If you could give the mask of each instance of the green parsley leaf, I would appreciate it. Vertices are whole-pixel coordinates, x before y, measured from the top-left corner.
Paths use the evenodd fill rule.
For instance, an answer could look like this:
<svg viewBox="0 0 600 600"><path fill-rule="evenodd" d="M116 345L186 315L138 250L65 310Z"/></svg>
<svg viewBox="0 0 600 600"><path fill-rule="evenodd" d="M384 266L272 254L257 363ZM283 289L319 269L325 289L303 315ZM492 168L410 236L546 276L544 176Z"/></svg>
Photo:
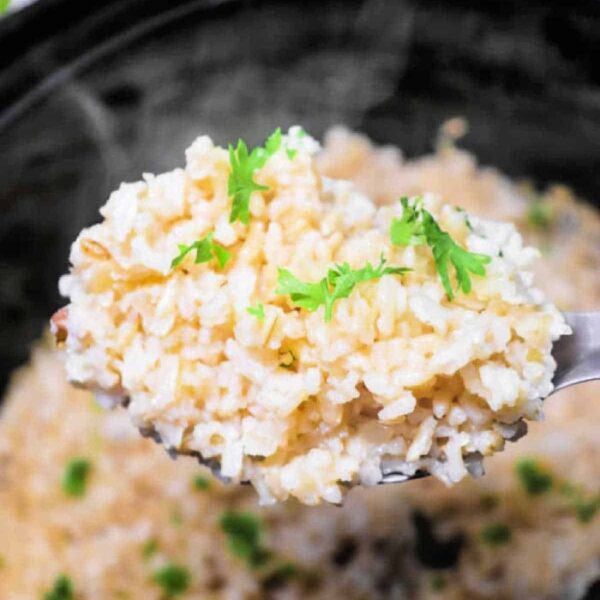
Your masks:
<svg viewBox="0 0 600 600"><path fill-rule="evenodd" d="M189 572L186 568L170 563L155 571L152 578L155 583L161 586L166 597L171 598L184 593L188 588L190 584L190 576Z"/></svg>
<svg viewBox="0 0 600 600"><path fill-rule="evenodd" d="M483 527L480 533L480 539L486 544L492 546L498 546L506 544L510 542L512 538L512 531L506 524L500 523L494 523Z"/></svg>
<svg viewBox="0 0 600 600"><path fill-rule="evenodd" d="M527 214L527 222L533 227L542 230L548 229L552 223L553 219L553 215L551 207L546 203L540 199L536 199L529 203Z"/></svg>
<svg viewBox="0 0 600 600"><path fill-rule="evenodd" d="M467 295L472 289L470 273L481 276L486 274L485 265L491 261L490 257L486 255L468 252L455 243L449 234L440 228L437 222L431 214L421 206L421 199L417 198L414 203L410 204L408 198L402 197L401 201L404 211L401 219L393 219L390 229L391 242L396 245L421 245L425 243L431 247L436 264L437 270L449 300L454 300L454 295L448 270L449 263L454 267L457 281L457 288Z"/></svg>
<svg viewBox="0 0 600 600"><path fill-rule="evenodd" d="M409 197L403 197L400 199L403 209L402 218L393 218L390 228L390 237L393 244L401 246L414 245L422 245L426 243L426 239L421 216L421 207L422 201L420 197L416 199L414 205L409 204Z"/></svg>
<svg viewBox="0 0 600 600"><path fill-rule="evenodd" d="M193 487L195 490L204 491L208 490L210 487L210 482L208 478L202 475L197 475L193 480Z"/></svg>
<svg viewBox="0 0 600 600"><path fill-rule="evenodd" d="M286 269L278 268L278 287L274 293L281 295L289 295L292 302L296 305L312 312L318 309L322 304L325 308L325 321L329 322L332 318L334 303L338 300L349 296L357 284L365 281L377 279L388 274L402 274L411 270L403 267L385 267L386 260L381 256L379 265L375 267L370 263L361 269L353 270L348 263L336 265L328 270L326 277L316 283L302 282Z"/></svg>
<svg viewBox="0 0 600 600"><path fill-rule="evenodd" d="M289 160L293 160L297 154L298 150L297 149L293 149L287 148L286 151L287 157L288 155Z"/></svg>
<svg viewBox="0 0 600 600"><path fill-rule="evenodd" d="M180 527L183 523L183 518L181 514L177 509L173 509L170 515L169 519L170 525L176 528Z"/></svg>
<svg viewBox="0 0 600 600"><path fill-rule="evenodd" d="M261 302L254 307L251 306L246 308L246 311L251 315L255 317L260 321L264 321L265 316L264 307L264 306Z"/></svg>
<svg viewBox="0 0 600 600"><path fill-rule="evenodd" d="M551 474L540 466L537 461L531 458L521 458L516 465L516 471L520 482L526 493L533 496L540 495L550 490L553 485L553 478Z"/></svg>
<svg viewBox="0 0 600 600"><path fill-rule="evenodd" d="M91 462L84 458L75 458L67 464L62 481L62 488L65 494L74 497L81 497L85 494L88 480L91 469Z"/></svg>
<svg viewBox="0 0 600 600"><path fill-rule="evenodd" d="M10 4L10 0L0 0L0 14L7 11Z"/></svg>
<svg viewBox="0 0 600 600"><path fill-rule="evenodd" d="M51 589L44 594L44 600L74 600L74 595L73 588L71 580L63 574L60 574L55 580Z"/></svg>
<svg viewBox="0 0 600 600"><path fill-rule="evenodd" d="M600 509L600 497L597 497L591 500L586 500L582 498L573 504L578 522L585 523L591 522Z"/></svg>
<svg viewBox="0 0 600 600"><path fill-rule="evenodd" d="M459 289L468 294L471 290L472 286L469 272L484 277L486 273L485 265L492 261L489 256L469 252L457 245L447 232L443 231L429 212L424 210L423 215L424 230L428 245L432 248L437 270L449 299L453 301L454 295L448 273L448 261L454 266Z"/></svg>
<svg viewBox="0 0 600 600"><path fill-rule="evenodd" d="M213 241L214 233L210 232L204 238L189 245L182 244L178 244L179 253L171 262L172 269L180 265L186 256L192 251L196 251L195 264L208 262L214 258L217 262L219 268L223 269L227 264L231 258L231 253L219 244Z"/></svg>
<svg viewBox="0 0 600 600"><path fill-rule="evenodd" d="M157 553L159 548L156 539L151 539L144 543L142 547L141 553L144 560L148 560Z"/></svg>
<svg viewBox="0 0 600 600"><path fill-rule="evenodd" d="M578 521L584 524L592 521L595 516L600 509L600 493L590 498L586 498L583 490L569 483L564 483L560 489L560 493L568 498L570 503L574 510Z"/></svg>
<svg viewBox="0 0 600 600"><path fill-rule="evenodd" d="M265 161L276 152L279 148L281 146L282 136L281 128L277 128L267 139L265 142L265 149L266 157L263 164L267 162Z"/></svg>
<svg viewBox="0 0 600 600"><path fill-rule="evenodd" d="M235 148L230 144L228 148L231 170L228 180L228 194L232 199L232 207L229 220L231 224L238 220L245 225L249 224L249 204L252 193L256 191L267 191L268 187L257 184L253 178L255 171L263 167L267 161L280 147L282 138L281 129L279 128L266 140L264 148L258 147L249 152L246 143L240 138Z"/></svg>
<svg viewBox="0 0 600 600"><path fill-rule="evenodd" d="M271 557L271 552L262 546L261 539L263 527L263 523L257 516L250 512L227 511L221 515L220 524L223 531L227 536L229 549L232 554L246 561L249 567L256 568L263 566Z"/></svg>

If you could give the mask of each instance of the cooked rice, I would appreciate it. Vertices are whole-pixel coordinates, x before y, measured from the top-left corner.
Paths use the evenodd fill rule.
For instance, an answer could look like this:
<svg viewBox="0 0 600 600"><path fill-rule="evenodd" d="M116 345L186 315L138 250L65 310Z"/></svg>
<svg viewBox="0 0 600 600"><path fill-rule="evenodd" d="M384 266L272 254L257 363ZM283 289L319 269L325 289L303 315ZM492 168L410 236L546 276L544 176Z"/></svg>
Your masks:
<svg viewBox="0 0 600 600"><path fill-rule="evenodd" d="M155 569L169 561L188 567L192 574L190 589L182 599L323 598L404 598L580 599L600 572L600 517L583 525L555 491L534 497L525 494L514 475L515 458L530 455L549 466L557 478L586 488L588 494L600 493L600 440L596 429L600 417L599 384L587 384L563 391L545 402L546 421L533 424L525 438L487 461L488 476L477 480L467 479L449 490L433 478L399 485L353 490L342 507L305 507L291 501L268 508L256 508L254 495L247 487L221 486L214 479L208 492L190 491L190 482L200 469L192 459L171 460L149 440L140 439L123 410L104 413L95 407L92 395L67 385L60 358L42 347L34 352L31 365L15 376L4 404L0 428L0 534L1 538L0 599L38 600L61 571L71 577L77 597L86 600L127 599L159 600L162 591L150 579ZM599 306L600 216L560 187L543 195L556 212L551 226L540 231L529 227L526 218L530 192L516 187L497 172L477 168L473 158L464 152L448 149L422 160L403 162L395 152L372 149L365 139L339 132L328 140L320 165L328 174L352 178L362 191L382 203L393 200L405 189L414 195L428 190L453 198L452 190L460 190L460 204L477 213L515 221L528 239L546 250L537 266L540 284L560 307L571 310ZM241 561L229 554L217 521L224 508L254 509L267 523L267 545L281 556L291 559L313 577L292 580L274 591ZM412 518L415 509L425 513L440 543L459 533L465 537L455 561L436 569L435 553L423 551L423 532L418 536ZM93 463L88 493L81 499L66 498L60 484L65 465L74 456L88 457ZM512 540L504 546L488 547L480 539L481 528L500 521L512 527ZM149 561L142 558L143 544L155 538L159 550Z"/></svg>
<svg viewBox="0 0 600 600"><path fill-rule="evenodd" d="M138 428L155 430L167 448L218 462L223 476L235 482L252 481L264 504L293 497L306 504L339 503L349 484L375 485L382 479L381 461L395 459L397 471L410 475L422 469L451 485L467 475L464 457L490 456L517 432L519 419L539 419L542 399L551 392L555 364L551 354L552 342L568 330L561 315L533 285L529 269L538 252L524 245L514 225L466 215L434 194L424 194L423 204L462 247L492 257L485 277L474 276L472 292L447 299L429 246L392 246L389 233L391 219L402 214L400 202L376 205L348 181L321 176L316 167L317 142L292 128L280 148L254 176L269 191L252 194L250 224L229 223L231 201L228 195L229 155L206 137L199 138L186 152L186 168L120 186L101 210L104 221L83 231L71 249L72 272L61 280L61 291L70 298L66 323L67 375L75 383L128 399L128 410ZM412 268L405 276L391 275L359 284L349 297L337 302L331 322L324 321L322 308L314 312L298 309L276 292L278 268L287 268L302 281L319 281L333 264L348 263L353 269L377 263L382 254L390 265ZM170 266L179 244L188 244L211 233L234 257L223 271L214 263L195 264L191 256L178 269ZM320 159L323 170L331 170L340 134L332 134L332 148ZM260 321L246 311L257 303L264 303L265 319ZM445 201L462 204L462 195L445 195ZM295 358L292 370L281 360ZM291 159L285 146L297 152Z"/></svg>

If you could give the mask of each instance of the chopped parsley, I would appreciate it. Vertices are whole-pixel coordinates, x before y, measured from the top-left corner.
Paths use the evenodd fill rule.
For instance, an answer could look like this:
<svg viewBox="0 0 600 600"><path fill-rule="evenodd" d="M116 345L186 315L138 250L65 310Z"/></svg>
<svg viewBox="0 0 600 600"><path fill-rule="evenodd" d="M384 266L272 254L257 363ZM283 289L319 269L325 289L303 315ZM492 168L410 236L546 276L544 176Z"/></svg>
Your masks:
<svg viewBox="0 0 600 600"><path fill-rule="evenodd" d="M204 491L208 490L210 487L210 482L208 478L202 475L197 475L193 480L192 485L195 490Z"/></svg>
<svg viewBox="0 0 600 600"><path fill-rule="evenodd" d="M90 461L84 458L75 458L68 463L65 469L62 480L62 488L65 494L74 497L81 497L85 494L88 480L92 466Z"/></svg>
<svg viewBox="0 0 600 600"><path fill-rule="evenodd" d="M228 194L232 199L232 207L229 220L232 223L239 220L242 224L248 225L250 214L249 209L250 197L254 191L267 191L268 187L256 183L253 178L254 173L265 165L267 161L280 147L282 136L281 131L279 127L266 141L264 147L256 147L250 153L245 142L239 138L236 148L229 144L229 154L231 170L228 180Z"/></svg>
<svg viewBox="0 0 600 600"><path fill-rule="evenodd" d="M251 307L247 307L246 311L251 315L255 317L260 321L264 321L265 316L264 307L264 306L261 302L254 307L250 306Z"/></svg>
<svg viewBox="0 0 600 600"><path fill-rule="evenodd" d="M7 11L10 4L10 0L0 0L0 14L4 13L3 12Z"/></svg>
<svg viewBox="0 0 600 600"><path fill-rule="evenodd" d="M51 589L44 594L44 600L74 600L74 594L71 579L61 573L55 580Z"/></svg>
<svg viewBox="0 0 600 600"><path fill-rule="evenodd" d="M187 590L190 584L190 576L189 572L186 568L170 563L155 571L152 578L155 583L162 587L164 593L167 598L171 598L183 593Z"/></svg>
<svg viewBox="0 0 600 600"><path fill-rule="evenodd" d="M516 471L520 482L527 494L534 496L540 495L550 490L553 485L553 479L552 474L543 468L538 462L531 458L521 458L516 465Z"/></svg>
<svg viewBox="0 0 600 600"><path fill-rule="evenodd" d="M529 203L527 214L527 222L533 227L542 230L548 229L552 223L553 219L553 213L551 207L543 201L539 199L536 199Z"/></svg>
<svg viewBox="0 0 600 600"><path fill-rule="evenodd" d="M470 252L460 247L451 237L448 233L441 229L432 215L422 207L422 201L419 197L411 204L406 196L400 199L403 209L402 217L393 219L390 228L390 237L393 244L401 246L427 244L432 250L437 270L449 300L454 300L454 292L451 284L448 270L450 263L454 268L457 281L457 288L467 295L471 291L472 286L470 274L485 276L486 272L485 265L492 261L489 256Z"/></svg>
<svg viewBox="0 0 600 600"><path fill-rule="evenodd" d="M579 488L569 483L566 483L561 486L560 491L562 495L567 497L571 506L574 510L578 521L583 524L591 522L600 508L600 493L590 498L586 498L583 491Z"/></svg>
<svg viewBox="0 0 600 600"><path fill-rule="evenodd" d="M286 151L286 153L289 159L292 160L294 159L297 154L298 150L297 149L293 149L287 148Z"/></svg>
<svg viewBox="0 0 600 600"><path fill-rule="evenodd" d="M490 546L499 546L504 545L510 542L512 538L512 531L505 523L494 523L483 527L480 533L480 537L481 541Z"/></svg>
<svg viewBox="0 0 600 600"><path fill-rule="evenodd" d="M401 219L393 218L390 228L390 237L393 244L398 246L417 245L422 245L427 243L422 220L422 198L416 198L413 204L410 204L408 197L402 197L400 201L403 208Z"/></svg>
<svg viewBox="0 0 600 600"><path fill-rule="evenodd" d="M180 527L183 523L183 518L181 514L177 509L173 509L170 515L170 519L169 520L171 525L176 528Z"/></svg>
<svg viewBox="0 0 600 600"><path fill-rule="evenodd" d="M263 546L261 540L263 528L263 523L257 516L250 512L227 511L222 514L220 524L223 531L227 535L229 549L232 554L245 561L252 568L257 568L266 564L271 557L271 552Z"/></svg>
<svg viewBox="0 0 600 600"><path fill-rule="evenodd" d="M144 560L148 560L158 552L159 547L157 542L155 539L151 539L144 543L142 547L141 553Z"/></svg>
<svg viewBox="0 0 600 600"><path fill-rule="evenodd" d="M231 258L231 254L223 246L213 241L214 233L210 232L202 239L188 245L184 244L178 244L179 253L171 262L171 269L179 266L187 255L192 251L196 251L195 264L208 262L215 258L220 269L224 268Z"/></svg>
<svg viewBox="0 0 600 600"><path fill-rule="evenodd" d="M385 267L386 260L381 256L379 265L375 267L369 263L361 269L352 269L347 262L329 269L326 276L318 282L303 282L286 269L278 268L278 287L274 293L282 295L289 295L293 304L311 311L317 310L322 304L325 308L325 321L329 322L332 317L334 304L337 300L348 297L358 283L379 278L388 274L402 274L411 270L403 267Z"/></svg>

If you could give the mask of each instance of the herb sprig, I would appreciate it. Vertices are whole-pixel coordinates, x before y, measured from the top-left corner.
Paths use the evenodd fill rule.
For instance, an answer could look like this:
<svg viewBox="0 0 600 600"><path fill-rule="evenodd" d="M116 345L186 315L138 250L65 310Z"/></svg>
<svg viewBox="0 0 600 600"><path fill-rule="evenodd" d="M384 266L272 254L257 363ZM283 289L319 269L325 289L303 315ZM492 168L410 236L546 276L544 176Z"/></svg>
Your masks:
<svg viewBox="0 0 600 600"><path fill-rule="evenodd" d="M506 524L497 522L499 523L492 523L484 526L480 532L480 537L481 541L490 546L494 547L504 545L510 542L512 538L512 530Z"/></svg>
<svg viewBox="0 0 600 600"><path fill-rule="evenodd" d="M254 569L264 566L270 559L272 554L268 549L263 546L262 541L263 523L257 516L250 512L234 511L227 511L222 514L220 521L221 528L227 537L229 548L232 554L245 561L249 567Z"/></svg>
<svg viewBox="0 0 600 600"><path fill-rule="evenodd" d="M185 568L170 562L154 572L152 580L163 589L164 595L168 598L172 598L185 592L188 588L190 584L190 576L189 571Z"/></svg>
<svg viewBox="0 0 600 600"><path fill-rule="evenodd" d="M419 197L411 204L406 196L400 200L403 207L402 217L393 219L390 228L390 237L393 244L401 246L427 244L432 250L438 273L449 300L453 300L455 296L450 279L449 270L451 264L454 268L457 282L457 289L467 294L472 290L471 274L485 276L486 272L485 265L492 261L489 256L470 252L460 247L446 231L442 230L434 217L422 205L422 201Z"/></svg>
<svg viewBox="0 0 600 600"><path fill-rule="evenodd" d="M232 206L229 221L232 223L239 220L244 225L248 225L250 213L249 209L250 197L254 191L268 191L268 187L255 182L253 178L255 171L263 167L267 161L280 147L282 138L281 129L277 128L266 141L264 147L257 147L250 151L244 141L239 139L235 148L230 144L228 148L231 170L228 180L228 194L232 199Z"/></svg>
<svg viewBox="0 0 600 600"><path fill-rule="evenodd" d="M521 485L527 494L533 496L538 496L550 490L554 483L552 474L546 470L534 459L525 457L519 460L516 464L516 473Z"/></svg>
<svg viewBox="0 0 600 600"><path fill-rule="evenodd" d="M264 304L259 303L255 306L250 306L246 308L247 313L253 316L258 320L262 322L265 318Z"/></svg>
<svg viewBox="0 0 600 600"><path fill-rule="evenodd" d="M214 232L209 232L204 238L188 245L184 244L178 244L179 253L171 262L171 269L175 268L180 265L188 254L194 251L196 252L195 261L196 264L208 262L214 258L217 262L219 268L223 269L231 259L231 253L222 246L214 241Z"/></svg>
<svg viewBox="0 0 600 600"><path fill-rule="evenodd" d="M84 458L75 458L68 463L65 469L62 480L62 488L64 493L72 497L81 497L85 494L88 480L92 466L90 461Z"/></svg>
<svg viewBox="0 0 600 600"><path fill-rule="evenodd" d="M74 600L74 595L73 588L71 580L66 575L62 574L57 576L51 589L44 594L44 600Z"/></svg>
<svg viewBox="0 0 600 600"><path fill-rule="evenodd" d="M331 321L333 314L333 308L336 301L349 296L357 284L370 280L378 279L387 274L395 274L400 275L412 270L404 267L385 267L386 260L382 255L379 264L375 267L370 263L360 269L352 269L348 263L338 264L328 270L327 275L318 282L303 282L286 269L278 268L278 287L274 293L281 295L289 295L292 303L311 312L317 310L322 304L325 308L325 322Z"/></svg>

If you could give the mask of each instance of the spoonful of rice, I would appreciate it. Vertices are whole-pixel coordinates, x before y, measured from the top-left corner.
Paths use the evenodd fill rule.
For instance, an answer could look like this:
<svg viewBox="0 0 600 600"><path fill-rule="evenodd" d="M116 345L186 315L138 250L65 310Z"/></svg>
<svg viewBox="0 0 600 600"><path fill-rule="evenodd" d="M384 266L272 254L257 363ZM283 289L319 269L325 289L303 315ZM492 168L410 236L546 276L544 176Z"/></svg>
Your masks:
<svg viewBox="0 0 600 600"><path fill-rule="evenodd" d="M63 351L69 381L94 390L103 405L124 405L138 428L162 443L172 455L194 455L231 483L251 482L264 504L294 497L306 504L339 503L348 487L402 481L430 473L449 485L482 471L482 460L526 432L526 420L540 418L543 399L560 388L598 376L598 347L591 332L599 327L597 314L562 315L534 285L530 267L540 253L524 245L513 224L484 220L429 194L378 207L349 182L322 177L315 163L320 144L297 126L284 134L278 129L260 146L250 149L243 140L223 149L203 135L186 152L186 167L119 187L101 210L102 222L83 230L71 248L71 271L60 280L60 290L71 302L52 318L52 328Z"/></svg>

